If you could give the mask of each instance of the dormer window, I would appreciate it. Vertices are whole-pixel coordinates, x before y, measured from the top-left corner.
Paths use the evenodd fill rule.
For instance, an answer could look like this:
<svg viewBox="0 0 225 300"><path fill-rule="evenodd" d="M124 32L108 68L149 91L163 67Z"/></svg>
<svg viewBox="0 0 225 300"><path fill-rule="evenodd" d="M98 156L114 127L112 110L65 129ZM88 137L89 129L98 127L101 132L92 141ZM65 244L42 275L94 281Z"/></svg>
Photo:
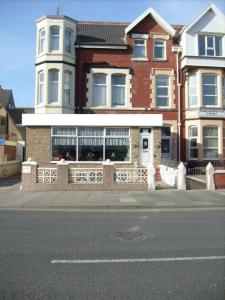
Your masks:
<svg viewBox="0 0 225 300"><path fill-rule="evenodd" d="M133 52L133 57L136 58L146 58L146 40L144 39L134 39Z"/></svg>
<svg viewBox="0 0 225 300"><path fill-rule="evenodd" d="M208 35L199 35L198 38L198 47L199 55L208 56L222 56L222 39L220 36Z"/></svg>
<svg viewBox="0 0 225 300"><path fill-rule="evenodd" d="M64 51L68 53L71 53L72 51L72 31L70 29L66 29L64 35Z"/></svg>
<svg viewBox="0 0 225 300"><path fill-rule="evenodd" d="M54 26L50 28L50 51L58 51L59 49L59 44L60 28L58 27Z"/></svg>

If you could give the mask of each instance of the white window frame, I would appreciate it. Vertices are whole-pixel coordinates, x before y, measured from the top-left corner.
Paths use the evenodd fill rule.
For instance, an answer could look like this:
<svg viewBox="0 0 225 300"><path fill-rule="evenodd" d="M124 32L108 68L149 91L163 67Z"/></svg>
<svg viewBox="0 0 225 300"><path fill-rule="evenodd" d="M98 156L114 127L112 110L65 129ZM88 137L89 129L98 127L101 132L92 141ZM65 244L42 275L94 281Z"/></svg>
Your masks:
<svg viewBox="0 0 225 300"><path fill-rule="evenodd" d="M101 164L105 162L105 153L106 139L109 138L125 138L129 139L129 160L127 161L115 161L112 163L120 163L118 164L125 163L131 163L131 146L132 148L131 139L131 128L129 127L98 127L103 129L103 135L95 136L89 136L87 135L83 136L79 135L79 131L77 130L82 127L81 126L77 127L73 127L75 130L76 134L74 135L61 135L63 134L57 135L53 135L53 131L54 127L62 127L64 126L55 126L51 128L51 159L52 157L52 138L55 137L67 137L71 138L72 137L76 138L76 145L73 147L76 147L75 152L76 150L76 161L66 161L69 163L73 163L77 162L78 163L92 163ZM95 137L98 138L102 138L103 140L103 160L101 161L78 161L78 156L79 138L89 138L87 137L91 138ZM106 134L106 130L111 128L114 129L128 129L128 134L127 136L121 135L108 135ZM59 161L55 161L51 160L51 163L56 163ZM90 126L85 127L89 129ZM70 128L72 128L71 125Z"/></svg>
<svg viewBox="0 0 225 300"><path fill-rule="evenodd" d="M203 126L202 129L202 140L203 156L203 160L219 160L219 127L217 126L209 125L207 126ZM204 157L204 149L217 149L218 157L210 158L208 158ZM204 140L205 138L212 139L218 138L217 139L217 148L216 146L212 147L204 147ZM217 136L204 136L204 128L217 128Z"/></svg>
<svg viewBox="0 0 225 300"><path fill-rule="evenodd" d="M60 50L60 36L61 30L60 26L54 25L53 25L49 27L49 51L52 52L59 52ZM52 36L57 37L58 37L58 49L52 49ZM52 35L51 30L53 28L57 28L59 30L59 34L57 35Z"/></svg>
<svg viewBox="0 0 225 300"><path fill-rule="evenodd" d="M162 60L166 60L167 56L166 49L166 41L162 39L154 39L153 42L153 59L158 61L159 59L159 61ZM159 58L155 57L155 47L163 48L164 50L164 57ZM155 44L157 42L161 42L164 44L161 46L158 45L157 47Z"/></svg>
<svg viewBox="0 0 225 300"><path fill-rule="evenodd" d="M199 40L198 43L198 54L199 56L212 57L221 57L222 55L222 52L221 54L221 55L217 56L216 53L216 43L215 39L216 37L221 38L222 48L223 46L223 44L222 37L218 35L204 34L199 34L198 37L203 36L205 39L205 54L200 54L199 47ZM213 38L213 45L212 47L208 47L208 38ZM207 54L208 49L209 50L213 50L213 55L211 55ZM223 53L223 49L221 49L221 53L222 51Z"/></svg>
<svg viewBox="0 0 225 300"><path fill-rule="evenodd" d="M72 104L72 99L71 101L72 97L72 72L67 70L64 71L63 86L63 99L65 104L70 105ZM66 97L65 96L65 91L68 90L69 90L69 102L65 101ZM69 82L66 82L66 75L69 75ZM69 89L64 87L67 85L69 86Z"/></svg>
<svg viewBox="0 0 225 300"><path fill-rule="evenodd" d="M94 75L93 73L92 80L92 106L95 107L103 107L107 106L107 95L108 84L107 83L108 79L107 74L101 73L95 73ZM104 87L106 91L106 97L105 102L106 104L104 105L97 106L95 105L96 106L93 105L94 99L94 91L95 87ZM96 76L104 76L105 78L105 83L94 83L94 77Z"/></svg>
<svg viewBox="0 0 225 300"><path fill-rule="evenodd" d="M65 28L64 33L64 52L67 53L72 54L72 44L73 30L69 28ZM66 51L66 40L70 42L70 51L68 51L70 52ZM69 40L66 36L66 31L70 32L71 35L70 38Z"/></svg>
<svg viewBox="0 0 225 300"><path fill-rule="evenodd" d="M199 99L198 82L198 74L196 73L192 73L194 74L190 74L188 78L188 107L198 107L199 105ZM195 105L191 104L191 97L197 97L197 101ZM193 77L195 77L195 84L192 84L191 86L191 82L190 78ZM195 87L195 93L193 94L191 94L190 89L191 87Z"/></svg>
<svg viewBox="0 0 225 300"><path fill-rule="evenodd" d="M161 153L162 158L167 159L172 158L172 126L170 125L163 125L162 128L165 127L170 128L170 133L169 137L168 135L163 135L162 133L162 129L161 132L161 143L162 145L162 140L169 140L170 142L170 146L169 153L162 153L162 150Z"/></svg>
<svg viewBox="0 0 225 300"><path fill-rule="evenodd" d="M39 30L39 49L38 53L41 54L45 52L46 42L46 33L45 28L43 28ZM44 35L41 34L44 33Z"/></svg>
<svg viewBox="0 0 225 300"><path fill-rule="evenodd" d="M126 76L127 75L121 74L114 73L116 74L112 74L111 77L111 106L114 107L124 107L126 102ZM124 104L113 104L113 96L112 98L113 92L113 87L117 88L115 87L123 88L124 90ZM119 76L124 77L125 81L125 82L122 86L122 84L112 84L112 78L115 76Z"/></svg>
<svg viewBox="0 0 225 300"><path fill-rule="evenodd" d="M42 70L38 72L38 104L44 104L45 100L45 72ZM41 89L43 89L43 93L42 95L43 99L41 99ZM43 75L43 80L41 80L41 75Z"/></svg>
<svg viewBox="0 0 225 300"><path fill-rule="evenodd" d="M205 107L218 107L219 105L219 87L220 89L219 81L219 77L217 73L202 73L201 75L201 79L202 85L201 83L202 99L202 106ZM216 85L214 84L204 84L204 85L211 86L216 86L217 92L217 94L213 95L204 95L207 96L216 96L216 103L212 105L213 104L208 105L210 104L204 104L203 86L203 78L203 77L208 75L212 75L216 77Z"/></svg>
<svg viewBox="0 0 225 300"><path fill-rule="evenodd" d="M133 41L133 59L146 59L147 57L147 46L146 39L139 37L141 38L135 38ZM135 47L145 48L144 49L144 56L134 56L134 51ZM144 44L138 44L137 41L144 41Z"/></svg>
<svg viewBox="0 0 225 300"><path fill-rule="evenodd" d="M170 108L171 96L171 79L169 75L160 74L156 74L155 77L155 107L158 108L162 109L166 108L164 109ZM157 95L158 97L157 92L157 77L167 77L168 79L168 86L158 86L159 87L163 88L166 87L168 88L168 95L166 96L163 95L160 97L164 98L168 98L168 105L166 106L161 106L157 105Z"/></svg>
<svg viewBox="0 0 225 300"><path fill-rule="evenodd" d="M194 126L190 126L188 131L189 133L189 153L188 151L189 155L189 159L192 160L198 160L199 155L198 146L198 140L199 130L198 126L192 125ZM197 155L198 153L197 157L192 157L191 154L191 149L197 149ZM196 136L192 135L191 134L191 130L194 128L198 129L197 130L197 134ZM196 142L197 146L193 147L194 146L191 146L192 139L193 140Z"/></svg>
<svg viewBox="0 0 225 300"><path fill-rule="evenodd" d="M60 83L60 70L58 69L52 68L54 69L49 69L48 72L48 104L57 103L59 103L60 95L59 91L61 90L59 89ZM58 82L57 83L57 101L50 101L50 94L51 90L50 88L51 82L54 83ZM58 81L50 81L50 73L52 72L57 72L58 74Z"/></svg>

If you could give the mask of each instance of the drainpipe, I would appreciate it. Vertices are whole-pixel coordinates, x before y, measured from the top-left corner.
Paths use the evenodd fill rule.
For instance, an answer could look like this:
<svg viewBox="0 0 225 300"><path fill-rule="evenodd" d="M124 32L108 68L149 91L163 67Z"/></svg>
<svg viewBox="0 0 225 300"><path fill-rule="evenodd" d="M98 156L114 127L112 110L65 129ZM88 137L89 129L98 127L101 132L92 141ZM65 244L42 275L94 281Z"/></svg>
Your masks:
<svg viewBox="0 0 225 300"><path fill-rule="evenodd" d="M177 47L176 52L176 66L177 78L177 82L178 100L178 125L177 123L178 129L178 158L180 162L181 160L181 84L180 80L179 63L179 54L182 50L182 48L181 47Z"/></svg>

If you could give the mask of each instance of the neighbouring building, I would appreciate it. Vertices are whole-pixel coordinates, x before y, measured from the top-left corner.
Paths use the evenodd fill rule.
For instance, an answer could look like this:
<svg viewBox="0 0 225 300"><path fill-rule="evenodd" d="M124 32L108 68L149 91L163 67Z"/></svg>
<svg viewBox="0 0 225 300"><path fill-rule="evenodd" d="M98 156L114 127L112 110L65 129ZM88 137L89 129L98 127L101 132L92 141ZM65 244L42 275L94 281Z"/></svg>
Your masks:
<svg viewBox="0 0 225 300"><path fill-rule="evenodd" d="M163 159L172 160L223 160L225 155L224 130L225 126L224 87L225 57L225 28L224 15L212 3L188 26L170 25L156 12L151 7L131 23L93 22L77 21L62 15L41 17L37 23L35 114L23 114L23 123L26 127L26 158L30 157L42 165L54 164L62 158L77 166L96 166L109 159L119 166L146 167L151 163L157 168Z"/></svg>

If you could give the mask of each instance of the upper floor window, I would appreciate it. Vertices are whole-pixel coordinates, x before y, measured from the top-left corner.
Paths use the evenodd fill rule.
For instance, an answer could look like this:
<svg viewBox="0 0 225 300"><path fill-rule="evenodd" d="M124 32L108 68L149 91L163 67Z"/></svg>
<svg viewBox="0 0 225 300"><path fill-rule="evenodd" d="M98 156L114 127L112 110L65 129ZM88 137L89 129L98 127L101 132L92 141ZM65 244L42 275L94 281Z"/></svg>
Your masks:
<svg viewBox="0 0 225 300"><path fill-rule="evenodd" d="M59 39L60 33L60 29L61 28L57 27L54 26L50 28L50 51L55 51L59 50Z"/></svg>
<svg viewBox="0 0 225 300"><path fill-rule="evenodd" d="M207 127L203 127L203 158L206 159L218 159L218 127L211 127L205 126Z"/></svg>
<svg viewBox="0 0 225 300"><path fill-rule="evenodd" d="M67 104L71 104L71 78L72 80L71 72L65 71L64 74L64 102Z"/></svg>
<svg viewBox="0 0 225 300"><path fill-rule="evenodd" d="M125 105L125 94L126 76L124 75L112 75L111 79L112 93L112 106Z"/></svg>
<svg viewBox="0 0 225 300"><path fill-rule="evenodd" d="M213 74L203 74L202 77L202 102L204 106L214 106L218 105L218 94L217 79L217 75Z"/></svg>
<svg viewBox="0 0 225 300"><path fill-rule="evenodd" d="M45 49L45 30L43 29L39 31L39 53L43 53Z"/></svg>
<svg viewBox="0 0 225 300"><path fill-rule="evenodd" d="M198 38L198 45L199 55L210 56L222 56L222 39L220 36L208 35L199 35Z"/></svg>
<svg viewBox="0 0 225 300"><path fill-rule="evenodd" d="M92 106L106 106L107 100L107 84L106 79L107 81L107 76L104 74L94 74L93 77L93 89L92 102Z"/></svg>
<svg viewBox="0 0 225 300"><path fill-rule="evenodd" d="M198 95L197 80L197 75L195 74L193 74L189 76L188 81L189 84L188 89L188 93L189 107L196 106L197 106L198 102L198 98L197 93Z"/></svg>
<svg viewBox="0 0 225 300"><path fill-rule="evenodd" d="M64 51L68 53L71 53L72 51L72 31L70 29L66 29L65 31L64 38Z"/></svg>
<svg viewBox="0 0 225 300"><path fill-rule="evenodd" d="M194 126L189 128L189 158L192 159L197 159L198 157L198 128Z"/></svg>
<svg viewBox="0 0 225 300"><path fill-rule="evenodd" d="M146 58L146 40L144 39L134 39L133 52L133 57L136 58Z"/></svg>
<svg viewBox="0 0 225 300"><path fill-rule="evenodd" d="M154 40L154 47L153 45L154 49L154 59L160 59L158 60L162 59L162 60L166 58L165 51L165 41L163 40Z"/></svg>
<svg viewBox="0 0 225 300"><path fill-rule="evenodd" d="M156 75L156 107L169 107L169 76L161 75Z"/></svg>
<svg viewBox="0 0 225 300"><path fill-rule="evenodd" d="M44 101L44 71L42 71L38 73L38 101L39 103L43 103Z"/></svg>
<svg viewBox="0 0 225 300"><path fill-rule="evenodd" d="M57 70L50 70L49 73L49 103L56 102L58 102L58 87L59 75L59 71Z"/></svg>

